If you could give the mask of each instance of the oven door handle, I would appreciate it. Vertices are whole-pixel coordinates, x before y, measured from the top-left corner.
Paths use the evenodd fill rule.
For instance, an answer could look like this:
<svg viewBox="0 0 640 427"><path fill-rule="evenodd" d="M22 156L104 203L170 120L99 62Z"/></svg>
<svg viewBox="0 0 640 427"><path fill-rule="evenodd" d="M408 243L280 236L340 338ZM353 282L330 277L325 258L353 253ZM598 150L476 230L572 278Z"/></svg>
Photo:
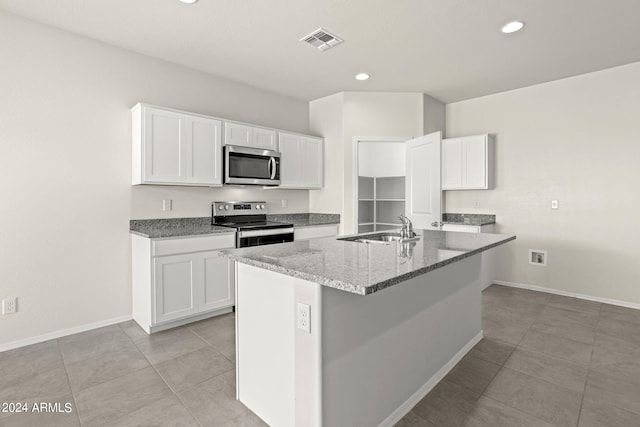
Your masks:
<svg viewBox="0 0 640 427"><path fill-rule="evenodd" d="M238 231L238 237L241 238L250 237L265 236L285 234L289 234L294 232L293 226L288 228L267 229L259 230L254 230Z"/></svg>
<svg viewBox="0 0 640 427"><path fill-rule="evenodd" d="M269 168L270 179L275 179L276 173L276 161L274 157L271 157L270 156L268 170Z"/></svg>

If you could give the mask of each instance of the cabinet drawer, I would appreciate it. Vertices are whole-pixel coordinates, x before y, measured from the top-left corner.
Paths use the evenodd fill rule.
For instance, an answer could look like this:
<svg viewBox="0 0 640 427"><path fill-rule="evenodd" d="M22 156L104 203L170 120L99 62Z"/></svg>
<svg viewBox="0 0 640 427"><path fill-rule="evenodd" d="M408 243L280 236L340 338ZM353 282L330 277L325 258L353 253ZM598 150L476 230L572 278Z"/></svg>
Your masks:
<svg viewBox="0 0 640 427"><path fill-rule="evenodd" d="M157 240L153 241L152 250L152 256L160 256L173 254L195 252L231 248L235 248L235 233L227 233L219 235L199 237L181 238L177 239Z"/></svg>

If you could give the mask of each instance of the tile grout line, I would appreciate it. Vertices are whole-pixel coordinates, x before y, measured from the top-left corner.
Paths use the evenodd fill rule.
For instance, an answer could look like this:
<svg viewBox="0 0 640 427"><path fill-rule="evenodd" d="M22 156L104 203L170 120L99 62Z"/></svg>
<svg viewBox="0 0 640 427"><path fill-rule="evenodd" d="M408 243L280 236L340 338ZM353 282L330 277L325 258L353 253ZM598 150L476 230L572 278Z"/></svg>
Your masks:
<svg viewBox="0 0 640 427"><path fill-rule="evenodd" d="M575 390L571 390L565 387L559 386L548 381L519 371L505 366L508 361L512 356L516 349L521 348L520 344L524 338L529 332L537 320L540 319L545 308L548 307L551 301L551 297L544 305L544 307L536 317L521 338L501 367L501 368L492 379L490 383L485 388L482 393L481 396L495 400L489 396L485 395L486 390L490 385L498 374L505 369L510 369L523 375L529 376L536 379L544 382L551 385L567 390L576 392ZM515 410L533 417L539 420L539 418L532 414L523 411L518 409L507 403L498 401L499 402ZM578 414L578 421L579 419L584 393L582 393L581 398L581 403L580 408ZM545 353L536 352L544 355L548 355ZM558 358L562 360L567 360L562 358ZM585 380L585 389L586 387L586 378ZM468 418L468 413L467 415L464 419ZM592 347L592 353L593 351L593 345ZM589 370L587 366L587 372ZM524 349L526 351L530 350ZM594 338L595 341L595 335Z"/></svg>
<svg viewBox="0 0 640 427"><path fill-rule="evenodd" d="M67 367L67 364L61 351L59 339L56 339L56 346L60 355L67 380L75 408L76 408L76 416L78 420L79 425L82 426L83 422L80 416L80 413L76 398L76 394L71 384Z"/></svg>
<svg viewBox="0 0 640 427"><path fill-rule="evenodd" d="M174 390L167 382L157 369L155 365L149 360L142 350L138 347L136 342L125 332L127 336L142 355L151 367L165 384L167 387L178 400L183 407L196 422L200 427L204 427L197 418L185 404L184 400L180 397L179 393ZM213 348L210 344L189 327L188 326L184 328L187 329L206 344L206 346ZM166 361L172 360L176 358L182 356L180 355ZM195 385L203 383L203 381ZM220 354L225 357L221 352ZM164 362L159 363L165 363ZM155 403L159 401L154 402ZM196 351L198 350L193 350ZM189 353L184 353L187 354ZM223 374L218 374L221 375ZM205 380L206 381L209 379Z"/></svg>
<svg viewBox="0 0 640 427"><path fill-rule="evenodd" d="M601 303L598 312L598 318L593 339L591 346L591 352L587 369L587 373L581 399L577 422L576 421L576 426L579 426L584 402L584 398L586 393L586 389L589 379L589 375L591 371L591 367L597 333L597 327L599 323L601 318L603 305Z"/></svg>

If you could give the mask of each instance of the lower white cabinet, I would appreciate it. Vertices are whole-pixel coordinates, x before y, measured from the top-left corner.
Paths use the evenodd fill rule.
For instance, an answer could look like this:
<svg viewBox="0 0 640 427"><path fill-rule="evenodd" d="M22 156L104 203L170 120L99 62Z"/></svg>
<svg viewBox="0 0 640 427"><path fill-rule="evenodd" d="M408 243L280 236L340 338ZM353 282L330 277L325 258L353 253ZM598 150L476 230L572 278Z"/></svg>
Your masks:
<svg viewBox="0 0 640 427"><path fill-rule="evenodd" d="M132 235L132 258L133 318L148 333L154 332L187 323L231 310L234 304L234 278L233 263L219 253L218 249L233 248L235 243L234 234L161 240Z"/></svg>
<svg viewBox="0 0 640 427"><path fill-rule="evenodd" d="M339 224L331 224L327 225L312 226L299 228L298 227L294 228L294 241L307 240L315 238L337 236Z"/></svg>

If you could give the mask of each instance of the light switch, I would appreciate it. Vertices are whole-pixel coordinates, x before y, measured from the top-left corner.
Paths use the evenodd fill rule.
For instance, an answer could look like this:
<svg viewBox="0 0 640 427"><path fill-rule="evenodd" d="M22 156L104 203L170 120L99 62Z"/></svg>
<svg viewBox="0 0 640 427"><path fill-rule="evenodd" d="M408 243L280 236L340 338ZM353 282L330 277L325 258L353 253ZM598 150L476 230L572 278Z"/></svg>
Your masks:
<svg viewBox="0 0 640 427"><path fill-rule="evenodd" d="M172 209L172 200L170 199L166 199L164 200L163 201L163 211L171 211Z"/></svg>
<svg viewBox="0 0 640 427"><path fill-rule="evenodd" d="M554 209L558 209L559 207L559 201L557 200L552 200L551 203L551 208Z"/></svg>

